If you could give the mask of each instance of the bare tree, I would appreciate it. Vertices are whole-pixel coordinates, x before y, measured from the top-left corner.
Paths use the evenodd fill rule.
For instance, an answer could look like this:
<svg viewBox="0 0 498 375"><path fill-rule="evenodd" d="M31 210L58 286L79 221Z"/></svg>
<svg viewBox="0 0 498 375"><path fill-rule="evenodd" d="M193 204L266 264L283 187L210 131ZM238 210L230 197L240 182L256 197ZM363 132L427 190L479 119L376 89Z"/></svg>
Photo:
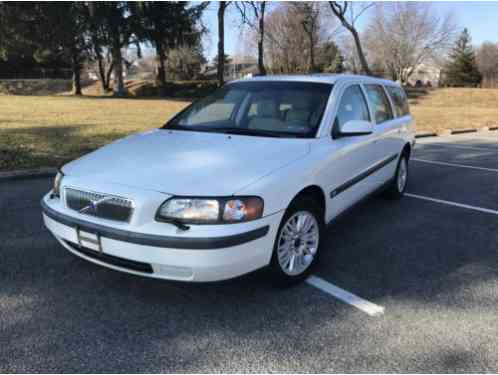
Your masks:
<svg viewBox="0 0 498 375"><path fill-rule="evenodd" d="M312 19L303 9L304 4L288 3L283 2L265 18L265 52L268 69L274 73L298 73L307 72L318 69L318 65L323 65L324 51L328 49L321 48L332 41L332 35L336 30L333 20L323 12L323 8L318 4L309 4L305 6L313 6ZM335 55L330 58L331 64Z"/></svg>
<svg viewBox="0 0 498 375"><path fill-rule="evenodd" d="M315 50L317 46L318 40L318 31L320 27L320 12L319 3L307 2L297 2L292 4L302 16L301 19L301 24L306 35L308 39L309 55L309 72L315 71Z"/></svg>
<svg viewBox="0 0 498 375"><path fill-rule="evenodd" d="M492 88L496 88L498 85L498 44L489 42L484 42L477 51L477 61L480 72L482 76L482 87Z"/></svg>
<svg viewBox="0 0 498 375"><path fill-rule="evenodd" d="M345 2L329 1L330 8L334 14L341 23L351 34L353 38L362 70L365 74L370 75L372 74L366 59L362 46L359 33L356 28L355 24L359 17L368 9L374 5L374 3L362 4L361 8L356 11L354 10L353 2L343 1Z"/></svg>
<svg viewBox="0 0 498 375"><path fill-rule="evenodd" d="M224 83L224 64L225 60L224 41L224 20L226 8L229 6L230 2L224 1L219 1L218 14L218 57L217 72L218 82L221 87Z"/></svg>
<svg viewBox="0 0 498 375"><path fill-rule="evenodd" d="M266 38L267 48L266 46L268 66L273 73L295 73L305 71L307 60L302 48L307 42L306 36L301 24L300 19L301 15L291 5L283 3L266 18Z"/></svg>
<svg viewBox="0 0 498 375"><path fill-rule="evenodd" d="M384 66L385 70L393 80L399 80L404 83L422 64L432 61L436 61L442 58L452 42L455 30L455 26L451 13L441 18L432 10L430 3L400 3L378 4L376 8L376 14L367 30L367 43L369 52L373 58Z"/></svg>
<svg viewBox="0 0 498 375"><path fill-rule="evenodd" d="M339 47L343 54L345 67L346 71L355 74L359 74L361 71L361 64L359 60L355 45L354 40L351 34L343 34L339 39Z"/></svg>
<svg viewBox="0 0 498 375"><path fill-rule="evenodd" d="M244 1L235 3L240 13L243 23L249 26L253 30L257 32L258 65L259 75L266 75L266 69L264 65L264 50L265 28L265 14L267 3L266 1L256 2L258 1Z"/></svg>

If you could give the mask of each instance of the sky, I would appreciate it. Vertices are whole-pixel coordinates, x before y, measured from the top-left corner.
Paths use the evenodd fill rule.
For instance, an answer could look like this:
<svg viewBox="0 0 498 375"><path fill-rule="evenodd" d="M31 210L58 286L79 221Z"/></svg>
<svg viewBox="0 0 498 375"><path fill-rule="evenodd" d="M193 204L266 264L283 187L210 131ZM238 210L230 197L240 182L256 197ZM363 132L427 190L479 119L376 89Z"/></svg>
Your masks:
<svg viewBox="0 0 498 375"><path fill-rule="evenodd" d="M431 2L431 8L441 16L443 16L448 13L452 13L457 24L460 29L468 28L472 37L473 44L478 45L485 41L498 42L498 1L494 2L465 1L457 2L458 1L439 2ZM225 20L225 52L229 55L233 55L241 51L241 31L235 7L231 6L232 9L228 13ZM208 27L209 32L204 39L204 50L206 57L210 60L217 54L217 9L218 5L212 1L203 16L203 22ZM368 19L374 15L371 10L363 16L359 26L360 31L368 23Z"/></svg>

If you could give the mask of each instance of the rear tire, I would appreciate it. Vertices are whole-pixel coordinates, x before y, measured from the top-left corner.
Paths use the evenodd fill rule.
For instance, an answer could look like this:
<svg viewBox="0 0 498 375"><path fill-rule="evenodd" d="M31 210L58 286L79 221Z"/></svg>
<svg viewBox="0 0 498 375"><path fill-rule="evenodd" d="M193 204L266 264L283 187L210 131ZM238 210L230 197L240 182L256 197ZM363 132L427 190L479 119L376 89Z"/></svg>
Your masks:
<svg viewBox="0 0 498 375"><path fill-rule="evenodd" d="M390 199L398 199L402 198L405 192L408 180L408 159L406 155L402 154L398 162L395 174L392 180L387 188L385 192L385 196Z"/></svg>
<svg viewBox="0 0 498 375"><path fill-rule="evenodd" d="M279 286L289 286L301 282L307 278L317 262L324 239L324 227L323 212L319 205L312 199L308 197L303 197L292 203L286 211L281 221L274 245L272 257L270 264L270 271L273 281Z"/></svg>

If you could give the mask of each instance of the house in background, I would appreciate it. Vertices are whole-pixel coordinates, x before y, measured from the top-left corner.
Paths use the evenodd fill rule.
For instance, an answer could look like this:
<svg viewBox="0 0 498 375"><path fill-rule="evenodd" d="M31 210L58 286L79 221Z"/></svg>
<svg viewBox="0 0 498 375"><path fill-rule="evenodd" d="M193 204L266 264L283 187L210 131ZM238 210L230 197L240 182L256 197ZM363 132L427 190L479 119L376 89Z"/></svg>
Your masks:
<svg viewBox="0 0 498 375"><path fill-rule="evenodd" d="M420 87L424 86L429 87L435 87L439 86L440 79L441 75L441 67L435 64L423 63L412 73L408 80L408 82L411 86Z"/></svg>

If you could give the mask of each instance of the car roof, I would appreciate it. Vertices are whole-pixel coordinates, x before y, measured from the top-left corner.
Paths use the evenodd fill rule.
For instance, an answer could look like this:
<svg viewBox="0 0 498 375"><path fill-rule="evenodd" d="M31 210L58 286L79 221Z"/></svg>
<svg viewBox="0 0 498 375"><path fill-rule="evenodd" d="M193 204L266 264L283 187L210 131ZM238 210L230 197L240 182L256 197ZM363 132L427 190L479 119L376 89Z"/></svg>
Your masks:
<svg viewBox="0 0 498 375"><path fill-rule="evenodd" d="M356 81L360 80L365 83L376 83L378 84L400 86L395 82L389 80L368 76L349 74L335 74L320 73L316 74L283 75L273 75L259 76L248 78L242 78L231 82L270 81L283 81L306 82L313 82L333 84L346 82L349 81Z"/></svg>

